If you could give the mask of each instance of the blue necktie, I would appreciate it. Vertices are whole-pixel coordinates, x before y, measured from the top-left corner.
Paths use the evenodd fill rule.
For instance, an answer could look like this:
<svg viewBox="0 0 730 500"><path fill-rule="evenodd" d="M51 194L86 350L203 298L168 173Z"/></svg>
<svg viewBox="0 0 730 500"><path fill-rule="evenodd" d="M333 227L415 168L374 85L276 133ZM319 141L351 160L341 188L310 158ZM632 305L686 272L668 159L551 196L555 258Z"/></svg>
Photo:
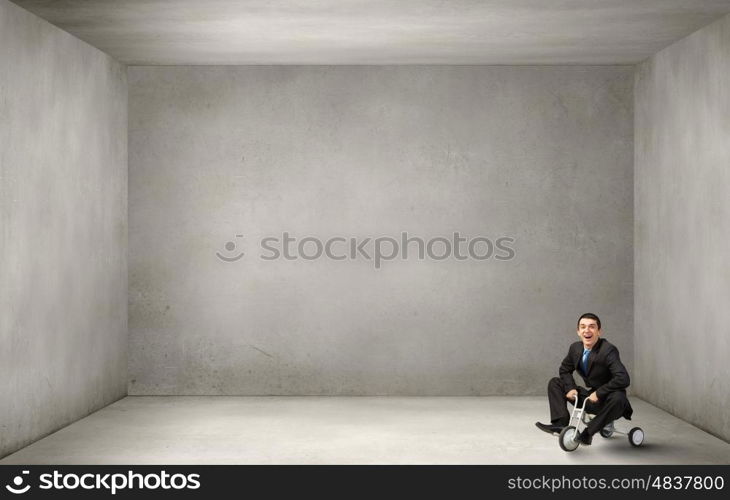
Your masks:
<svg viewBox="0 0 730 500"><path fill-rule="evenodd" d="M582 363L583 373L587 375L587 363L589 355L591 351L586 349L585 348L583 354L582 359Z"/></svg>

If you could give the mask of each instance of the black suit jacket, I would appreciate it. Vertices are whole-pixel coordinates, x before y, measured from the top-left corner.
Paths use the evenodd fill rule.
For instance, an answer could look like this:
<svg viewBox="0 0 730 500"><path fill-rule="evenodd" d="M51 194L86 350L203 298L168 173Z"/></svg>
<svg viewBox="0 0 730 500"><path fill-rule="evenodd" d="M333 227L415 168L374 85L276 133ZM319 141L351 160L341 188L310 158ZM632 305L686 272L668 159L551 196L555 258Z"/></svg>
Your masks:
<svg viewBox="0 0 730 500"><path fill-rule="evenodd" d="M562 362L559 371L560 377L563 382L567 392L573 389L578 390L572 375L576 369L580 373L587 387L592 391L596 391L600 404L604 401L607 395L614 391L624 391L630 385L630 378L627 370L621 362L618 349L604 338L600 338L589 355L587 375L583 373L580 365L584 348L581 340L571 344L567 355ZM629 404L624 415L629 420L633 410Z"/></svg>

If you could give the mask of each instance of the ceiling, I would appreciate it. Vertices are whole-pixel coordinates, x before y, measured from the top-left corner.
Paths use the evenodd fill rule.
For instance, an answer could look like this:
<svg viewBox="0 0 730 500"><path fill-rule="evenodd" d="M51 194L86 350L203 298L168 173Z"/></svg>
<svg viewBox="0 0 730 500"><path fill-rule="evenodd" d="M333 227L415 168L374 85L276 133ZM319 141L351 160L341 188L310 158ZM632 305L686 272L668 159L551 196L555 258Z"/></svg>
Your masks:
<svg viewBox="0 0 730 500"><path fill-rule="evenodd" d="M730 0L11 0L128 65L306 64L633 64L730 12Z"/></svg>

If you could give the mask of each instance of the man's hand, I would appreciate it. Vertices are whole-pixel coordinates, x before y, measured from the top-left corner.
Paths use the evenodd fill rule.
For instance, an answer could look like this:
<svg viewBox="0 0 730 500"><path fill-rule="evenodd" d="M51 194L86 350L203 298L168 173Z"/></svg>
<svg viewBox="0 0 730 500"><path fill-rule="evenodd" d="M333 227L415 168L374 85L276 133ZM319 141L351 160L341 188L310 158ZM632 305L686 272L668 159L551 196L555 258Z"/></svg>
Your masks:
<svg viewBox="0 0 730 500"><path fill-rule="evenodd" d="M576 389L572 389L574 390L570 390L566 395L566 398L570 400L575 400L577 397L577 391Z"/></svg>
<svg viewBox="0 0 730 500"><path fill-rule="evenodd" d="M592 402L593 403L597 403L599 398L598 399L597 392L593 392L588 396L588 400Z"/></svg>

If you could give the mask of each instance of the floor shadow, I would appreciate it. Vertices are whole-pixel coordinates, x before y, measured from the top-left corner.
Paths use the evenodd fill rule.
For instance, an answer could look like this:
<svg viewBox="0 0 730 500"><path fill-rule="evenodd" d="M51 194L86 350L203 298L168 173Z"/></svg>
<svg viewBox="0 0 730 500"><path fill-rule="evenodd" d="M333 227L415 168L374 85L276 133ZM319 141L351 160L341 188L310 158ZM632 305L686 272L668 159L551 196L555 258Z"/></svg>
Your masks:
<svg viewBox="0 0 730 500"><path fill-rule="evenodd" d="M692 456L697 458L697 450L689 446L678 443L664 442L646 442L638 447L632 446L625 437L615 437L607 439L594 436L592 445L588 447L581 446L576 452L568 454L570 461L580 465L586 458L595 459L599 455L603 458L618 464L627 463L639 463L649 464L654 463L661 464L682 463L682 457ZM582 454L581 451L588 452L588 455Z"/></svg>
<svg viewBox="0 0 730 500"><path fill-rule="evenodd" d="M693 451L691 447L679 443L663 442L654 442L648 441L637 447L632 446L626 438L612 438L601 447L603 452L610 456L623 459L629 458L642 457L647 458L660 457L664 459L677 459L681 461L681 457L696 453L696 450Z"/></svg>

